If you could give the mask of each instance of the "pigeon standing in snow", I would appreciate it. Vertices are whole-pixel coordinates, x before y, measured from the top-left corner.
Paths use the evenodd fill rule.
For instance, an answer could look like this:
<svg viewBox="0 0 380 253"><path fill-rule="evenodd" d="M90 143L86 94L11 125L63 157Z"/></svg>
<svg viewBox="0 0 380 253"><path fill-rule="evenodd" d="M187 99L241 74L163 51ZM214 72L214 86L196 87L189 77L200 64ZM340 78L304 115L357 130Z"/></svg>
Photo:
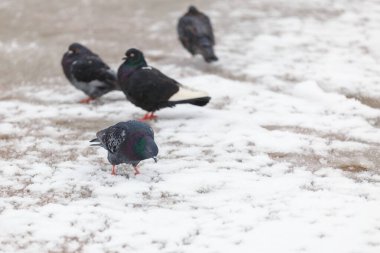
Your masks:
<svg viewBox="0 0 380 253"><path fill-rule="evenodd" d="M156 118L154 112L162 108L175 106L177 104L190 104L200 106L206 105L211 99L207 94L207 93L191 89L168 77L155 68L148 66L141 51L132 48L125 53L126 57L122 59L125 60L118 69L118 78L121 89L132 103L148 112L141 120L150 120Z"/></svg>
<svg viewBox="0 0 380 253"><path fill-rule="evenodd" d="M218 59L215 55L213 49L215 42L212 26L210 20L206 15L199 11L193 6L190 6L186 14L180 18L177 26L177 30L179 37L179 39L184 47L193 55L197 54L201 54L207 63L208 62L217 61Z"/></svg>
<svg viewBox="0 0 380 253"><path fill-rule="evenodd" d="M64 54L61 62L63 69L65 75L72 85L78 89L83 91L89 97L79 101L82 103L87 103L113 90L118 89L117 79L116 74L108 65L104 63L100 57L84 46L78 43L74 43L69 46L68 51Z"/></svg>
<svg viewBox="0 0 380 253"><path fill-rule="evenodd" d="M100 146L104 148L108 151L108 160L112 166L112 174L116 175L116 166L123 163L132 164L135 171L135 175L140 173L137 166L140 161L151 158L157 161L156 157L158 153L158 148L154 140L154 134L152 128L145 123L137 121L132 120L125 122L120 122L103 130L99 131L96 135L98 137L90 141L95 143L90 146Z"/></svg>

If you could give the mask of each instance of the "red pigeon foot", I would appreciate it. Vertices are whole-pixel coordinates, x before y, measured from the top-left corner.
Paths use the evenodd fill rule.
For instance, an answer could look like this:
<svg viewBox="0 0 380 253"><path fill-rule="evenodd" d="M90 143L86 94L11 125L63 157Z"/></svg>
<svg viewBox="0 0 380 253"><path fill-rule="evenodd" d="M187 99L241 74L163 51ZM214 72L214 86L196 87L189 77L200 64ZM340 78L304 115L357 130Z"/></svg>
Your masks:
<svg viewBox="0 0 380 253"><path fill-rule="evenodd" d="M94 98L90 97L82 99L78 102L84 104L89 104L91 101L96 100Z"/></svg>
<svg viewBox="0 0 380 253"><path fill-rule="evenodd" d="M146 113L143 118L139 119L139 121L145 121L157 119L157 118L156 114L155 116L153 112L148 112L150 113Z"/></svg>
<svg viewBox="0 0 380 253"><path fill-rule="evenodd" d="M141 174L140 173L137 166L135 166L133 167L135 171L135 175Z"/></svg>

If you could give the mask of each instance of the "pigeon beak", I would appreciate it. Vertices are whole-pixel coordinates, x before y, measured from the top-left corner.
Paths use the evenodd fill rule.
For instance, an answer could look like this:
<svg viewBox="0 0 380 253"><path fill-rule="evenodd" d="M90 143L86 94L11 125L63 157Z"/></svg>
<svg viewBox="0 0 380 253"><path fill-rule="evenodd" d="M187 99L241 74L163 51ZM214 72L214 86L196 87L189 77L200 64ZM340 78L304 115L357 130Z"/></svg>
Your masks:
<svg viewBox="0 0 380 253"><path fill-rule="evenodd" d="M98 142L100 143L95 143L89 145L91 146L101 146L101 145L100 141L96 138L90 141L91 142Z"/></svg>
<svg viewBox="0 0 380 253"><path fill-rule="evenodd" d="M68 50L67 53L68 54L72 54L75 53L71 50Z"/></svg>
<svg viewBox="0 0 380 253"><path fill-rule="evenodd" d="M156 164L158 159L157 158L157 157L152 157L154 160Z"/></svg>
<svg viewBox="0 0 380 253"><path fill-rule="evenodd" d="M128 57L123 57L122 60L124 60L124 61L128 59Z"/></svg>

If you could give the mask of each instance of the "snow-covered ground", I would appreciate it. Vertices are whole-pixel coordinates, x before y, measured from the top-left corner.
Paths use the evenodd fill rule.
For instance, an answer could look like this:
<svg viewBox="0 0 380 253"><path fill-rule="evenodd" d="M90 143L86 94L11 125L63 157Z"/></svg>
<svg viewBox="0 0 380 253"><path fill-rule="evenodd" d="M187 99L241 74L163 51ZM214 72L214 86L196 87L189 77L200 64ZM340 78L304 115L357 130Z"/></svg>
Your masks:
<svg viewBox="0 0 380 253"><path fill-rule="evenodd" d="M340 1L308 1L242 0L214 2L205 10L213 20L217 41L216 52L220 60L210 66L199 57L191 58L175 40L171 50L153 47L145 52L148 62L182 83L208 92L212 97L210 104L205 107L183 105L157 112L158 120L151 123L160 150L158 163L144 161L141 165L141 175L134 176L131 167L120 165L117 176L112 176L105 150L88 146L97 131L120 121L141 117L145 112L126 101L122 93L114 92L89 105L77 104L84 95L70 86L61 73L52 77L48 74L39 84L21 84L2 90L0 105L0 246L0 252L171 252L208 253L231 252L292 253L297 252L380 253L380 66L377 61L380 56L380 3L375 1L344 0ZM150 38L156 38L158 45L175 37L173 26L183 8L168 13L169 19L148 27ZM23 49L41 51L38 44L10 44L0 40L0 54L20 53ZM164 38L159 32L171 30L173 34ZM116 69L122 54L110 64ZM54 58L58 65L62 52L58 52Z"/></svg>

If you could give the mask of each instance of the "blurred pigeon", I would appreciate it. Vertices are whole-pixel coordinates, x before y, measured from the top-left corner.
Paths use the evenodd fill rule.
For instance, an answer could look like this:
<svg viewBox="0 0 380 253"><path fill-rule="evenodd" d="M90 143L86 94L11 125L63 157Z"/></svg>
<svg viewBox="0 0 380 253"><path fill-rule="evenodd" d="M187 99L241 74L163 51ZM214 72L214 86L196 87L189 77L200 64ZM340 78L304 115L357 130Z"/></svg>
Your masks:
<svg viewBox="0 0 380 253"><path fill-rule="evenodd" d="M125 53L126 57L122 59L125 60L118 69L118 78L121 89L132 103L148 112L141 120L150 120L156 118L154 112L162 108L175 106L177 104L191 104L199 106L205 106L211 99L207 93L189 88L168 77L155 68L148 66L141 51L132 48Z"/></svg>
<svg viewBox="0 0 380 253"><path fill-rule="evenodd" d="M104 63L100 57L84 46L78 43L74 43L69 46L68 51L64 54L61 62L63 69L65 75L72 85L81 90L90 97L81 100L80 103L87 103L113 90L118 89L117 79L116 74L108 65Z"/></svg>
<svg viewBox="0 0 380 253"><path fill-rule="evenodd" d="M217 61L218 59L215 55L213 49L215 43L212 26L210 20L206 15L199 11L194 6L190 6L186 14L180 18L177 26L177 30L179 37L179 39L184 47L193 55L197 54L201 54L207 63L208 62Z"/></svg>
<svg viewBox="0 0 380 253"><path fill-rule="evenodd" d="M100 146L104 148L108 151L108 160L112 165L112 175L116 175L116 165L123 163L132 164L136 175L140 173L137 166L140 161L151 158L157 162L158 147L154 141L154 134L152 128L145 123L133 120L124 122L120 122L96 133L97 137L89 142L97 142L90 146Z"/></svg>

